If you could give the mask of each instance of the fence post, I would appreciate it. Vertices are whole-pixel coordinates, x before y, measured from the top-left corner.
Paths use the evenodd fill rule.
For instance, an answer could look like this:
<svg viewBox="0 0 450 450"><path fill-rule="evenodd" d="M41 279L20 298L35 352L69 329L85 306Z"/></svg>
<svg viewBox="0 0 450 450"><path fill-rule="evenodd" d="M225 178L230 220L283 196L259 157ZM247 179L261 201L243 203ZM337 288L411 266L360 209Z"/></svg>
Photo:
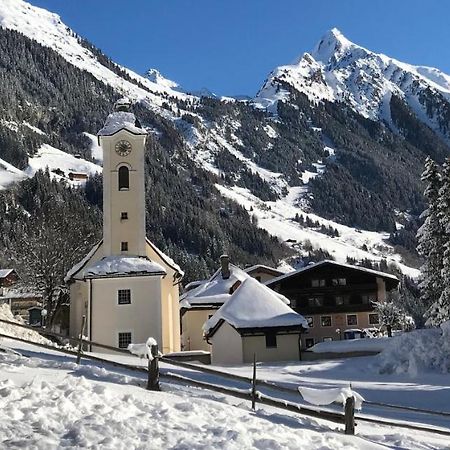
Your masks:
<svg viewBox="0 0 450 450"><path fill-rule="evenodd" d="M158 360L159 358L158 345L151 345L151 352L152 360L149 359L148 368L148 373L147 390L160 391L159 376L159 365Z"/></svg>
<svg viewBox="0 0 450 450"><path fill-rule="evenodd" d="M81 360L82 344L85 326L86 321L86 317L84 314L82 317L82 324L79 339L78 349L77 354L76 362L79 366Z"/></svg>
<svg viewBox="0 0 450 450"><path fill-rule="evenodd" d="M253 363L253 367L252 386L251 394L252 400L252 410L255 410L256 406L256 353L254 353Z"/></svg>
<svg viewBox="0 0 450 450"><path fill-rule="evenodd" d="M346 399L345 406L345 415L344 419L345 423L345 434L350 435L354 435L355 433L355 421L354 417L355 405L355 398L352 396Z"/></svg>

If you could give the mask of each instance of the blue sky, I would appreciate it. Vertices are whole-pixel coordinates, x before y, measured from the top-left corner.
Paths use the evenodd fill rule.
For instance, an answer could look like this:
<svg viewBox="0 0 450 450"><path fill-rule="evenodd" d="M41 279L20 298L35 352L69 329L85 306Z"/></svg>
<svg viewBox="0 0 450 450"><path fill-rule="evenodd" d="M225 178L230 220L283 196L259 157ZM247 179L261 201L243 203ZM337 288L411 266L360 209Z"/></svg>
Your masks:
<svg viewBox="0 0 450 450"><path fill-rule="evenodd" d="M443 0L205 0L28 0L33 4L58 13L66 24L100 48L115 61L140 73L155 67L165 76L192 90L205 87L221 95L254 94L273 67L291 62L304 52L310 51L326 30L336 27L350 40L375 51L384 53L406 62L437 67L450 75L450 1Z"/></svg>

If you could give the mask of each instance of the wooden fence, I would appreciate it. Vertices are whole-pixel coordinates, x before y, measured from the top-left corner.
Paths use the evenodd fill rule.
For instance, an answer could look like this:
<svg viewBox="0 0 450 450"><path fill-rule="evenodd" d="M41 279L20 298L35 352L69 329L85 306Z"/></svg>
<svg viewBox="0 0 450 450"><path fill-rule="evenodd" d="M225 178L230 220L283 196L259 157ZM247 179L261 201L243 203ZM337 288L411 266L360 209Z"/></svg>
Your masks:
<svg viewBox="0 0 450 450"><path fill-rule="evenodd" d="M257 403L285 410L307 416L345 425L345 434L354 434L355 426L355 420L389 426L404 428L450 436L450 430L429 427L405 423L399 423L354 414L354 401L348 398L344 408L344 414L329 410L317 408L311 408L291 402L281 401L256 391L256 385L264 386L275 391L291 393L298 393L298 390L256 378L256 360L254 364L253 378L232 374L207 367L174 360L163 356L158 356L157 348L152 348L153 359L149 360L148 367L138 366L113 361L83 352L80 345L77 351L57 346L34 342L0 333L0 337L15 340L76 357L78 362L81 358L95 361L112 366L147 374L147 389L160 390L159 378L161 378L175 382L213 391L238 398L251 401L253 406ZM227 388L214 384L196 380L164 370L159 370L159 362L229 379L249 383L249 390ZM87 340L74 337L68 337L54 332L50 332L43 328L32 327L0 319L0 322L19 327L33 330L44 336L58 337L70 341L105 349L130 356L129 351ZM450 412L442 412L410 407L365 401L368 404L385 407L444 416L450 416Z"/></svg>

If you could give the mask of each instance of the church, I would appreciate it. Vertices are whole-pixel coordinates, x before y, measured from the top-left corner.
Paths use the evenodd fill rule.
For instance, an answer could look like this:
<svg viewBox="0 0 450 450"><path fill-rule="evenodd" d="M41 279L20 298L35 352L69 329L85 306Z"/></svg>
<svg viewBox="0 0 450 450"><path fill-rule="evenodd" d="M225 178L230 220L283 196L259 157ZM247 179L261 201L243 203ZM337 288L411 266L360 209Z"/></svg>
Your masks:
<svg viewBox="0 0 450 450"><path fill-rule="evenodd" d="M145 342L148 337L155 337L163 353L180 351L179 294L179 286L183 273L176 263L155 246L146 236L145 212L145 163L144 152L147 133L130 110L131 102L124 98L116 103L114 112L109 115L104 126L98 133L99 144L103 151L103 239L93 247L87 255L67 273L66 281L70 286L70 336L78 336L82 326L82 317L87 316L84 334L89 340L103 344L126 349L128 344Z"/></svg>

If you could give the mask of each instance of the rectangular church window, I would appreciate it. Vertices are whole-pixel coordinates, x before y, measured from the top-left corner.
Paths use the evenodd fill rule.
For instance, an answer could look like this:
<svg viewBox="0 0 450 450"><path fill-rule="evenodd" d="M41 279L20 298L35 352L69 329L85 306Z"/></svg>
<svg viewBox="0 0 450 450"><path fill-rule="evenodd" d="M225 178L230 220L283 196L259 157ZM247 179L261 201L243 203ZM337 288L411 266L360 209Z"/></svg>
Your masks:
<svg viewBox="0 0 450 450"><path fill-rule="evenodd" d="M132 333L130 332L119 332L118 335L118 347L122 349L126 349L128 346L128 345L132 343Z"/></svg>
<svg viewBox="0 0 450 450"><path fill-rule="evenodd" d="M128 251L128 242L121 242L121 251L123 252Z"/></svg>
<svg viewBox="0 0 450 450"><path fill-rule="evenodd" d="M128 213L126 212L121 212L121 220L127 220L128 218Z"/></svg>
<svg viewBox="0 0 450 450"><path fill-rule="evenodd" d="M131 290L129 289L119 289L118 292L118 304L130 304L131 302Z"/></svg>

